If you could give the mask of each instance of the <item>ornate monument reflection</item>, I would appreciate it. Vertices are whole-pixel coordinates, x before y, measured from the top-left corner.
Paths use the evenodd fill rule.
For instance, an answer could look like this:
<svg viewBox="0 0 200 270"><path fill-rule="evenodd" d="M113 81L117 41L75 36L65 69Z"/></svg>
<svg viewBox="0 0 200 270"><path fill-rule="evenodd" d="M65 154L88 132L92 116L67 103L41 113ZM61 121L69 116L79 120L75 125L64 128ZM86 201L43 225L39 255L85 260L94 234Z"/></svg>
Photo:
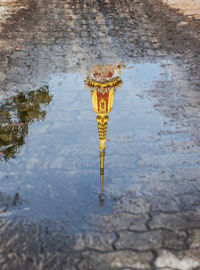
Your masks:
<svg viewBox="0 0 200 270"><path fill-rule="evenodd" d="M0 106L0 159L8 160L10 158L14 158L18 151L23 146L25 142L25 138L28 134L29 126L32 123L36 120L44 120L46 116L46 112L45 108L48 106L52 99L52 97L49 93L48 86L44 86L36 91L32 91L26 94L21 93L18 95L4 101Z"/></svg>
<svg viewBox="0 0 200 270"><path fill-rule="evenodd" d="M112 65L106 65L104 66L96 66L90 71L89 75L85 81L87 87L89 87L91 92L92 98L93 110L97 115L96 119L98 124L99 137L100 143L99 141L100 159L100 170L101 190L101 194L103 194L104 167L105 151L105 143L106 139L107 123L109 119L108 114L112 111L113 103L113 99L117 88L121 86L122 82L120 77L121 75L121 70L122 66L120 65L116 66ZM101 195L100 198L101 200Z"/></svg>

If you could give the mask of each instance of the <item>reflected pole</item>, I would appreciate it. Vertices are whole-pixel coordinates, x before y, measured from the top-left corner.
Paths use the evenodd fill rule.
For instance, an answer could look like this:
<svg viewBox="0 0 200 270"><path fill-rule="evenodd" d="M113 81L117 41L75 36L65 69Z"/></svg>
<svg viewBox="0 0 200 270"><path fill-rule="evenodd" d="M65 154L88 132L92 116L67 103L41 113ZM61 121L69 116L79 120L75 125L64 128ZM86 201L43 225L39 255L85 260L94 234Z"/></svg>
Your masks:
<svg viewBox="0 0 200 270"><path fill-rule="evenodd" d="M100 171L101 189L101 193L103 193L103 189L104 173L104 169L105 151L105 145L106 137L107 127L107 123L109 119L110 118L106 115L98 115L96 118L97 123L98 123L99 141L99 148L100 154L99 152L100 160Z"/></svg>

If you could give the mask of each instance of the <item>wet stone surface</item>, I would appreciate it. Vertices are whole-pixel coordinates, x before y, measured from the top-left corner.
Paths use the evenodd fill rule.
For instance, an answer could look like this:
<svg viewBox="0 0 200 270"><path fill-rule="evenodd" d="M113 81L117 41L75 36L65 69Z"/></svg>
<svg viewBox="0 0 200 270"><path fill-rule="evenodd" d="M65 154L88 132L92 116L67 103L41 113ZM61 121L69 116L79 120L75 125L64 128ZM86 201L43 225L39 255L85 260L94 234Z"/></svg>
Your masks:
<svg viewBox="0 0 200 270"><path fill-rule="evenodd" d="M43 0L33 1L24 0L20 1L0 1L0 208L0 270L37 270L42 269L99 270L152 269L195 270L200 269L200 199L200 180L199 176L200 146L199 130L200 126L199 106L200 102L200 75L199 62L200 42L199 21L170 9L159 0L127 1L68 1ZM122 83L113 95L113 103L110 110L105 143L104 194L98 199L101 191L99 169L100 165L99 138L94 104L95 92L84 85L92 64L99 70L105 64L115 65L115 70L120 66Z"/></svg>

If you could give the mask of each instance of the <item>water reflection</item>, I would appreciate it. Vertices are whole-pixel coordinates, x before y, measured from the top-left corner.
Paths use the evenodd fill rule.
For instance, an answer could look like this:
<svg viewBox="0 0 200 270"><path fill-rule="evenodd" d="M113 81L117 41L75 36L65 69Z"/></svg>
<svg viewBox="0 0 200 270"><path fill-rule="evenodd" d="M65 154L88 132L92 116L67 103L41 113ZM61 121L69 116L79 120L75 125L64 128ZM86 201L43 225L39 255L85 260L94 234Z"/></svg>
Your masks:
<svg viewBox="0 0 200 270"><path fill-rule="evenodd" d="M107 127L107 123L109 119L108 114L112 111L113 103L113 99L117 88L121 86L122 82L120 77L121 73L122 64L115 66L114 65L96 66L90 70L89 75L85 81L86 84L90 89L92 97L93 110L97 115L96 120L98 124L99 139L100 163L100 171L101 189L100 200L103 200L103 189L104 171L105 149L106 135Z"/></svg>
<svg viewBox="0 0 200 270"><path fill-rule="evenodd" d="M45 108L48 106L52 99L52 97L49 93L48 86L44 86L36 91L32 91L27 94L22 93L7 100L2 104L0 106L0 158L7 160L10 158L14 158L18 152L20 148L25 142L25 138L28 134L29 126L32 123L36 120L44 120L46 116L46 112Z"/></svg>

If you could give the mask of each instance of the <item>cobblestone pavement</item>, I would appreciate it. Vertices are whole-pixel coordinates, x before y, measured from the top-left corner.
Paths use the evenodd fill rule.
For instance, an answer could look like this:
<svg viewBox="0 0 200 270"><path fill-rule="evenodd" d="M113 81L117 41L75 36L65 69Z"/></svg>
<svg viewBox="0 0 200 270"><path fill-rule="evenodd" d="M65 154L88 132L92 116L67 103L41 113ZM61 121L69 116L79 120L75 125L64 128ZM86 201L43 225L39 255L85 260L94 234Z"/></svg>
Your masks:
<svg viewBox="0 0 200 270"><path fill-rule="evenodd" d="M112 214L104 216L88 216L88 228L78 234L69 234L62 226L47 222L36 223L20 218L12 219L0 217L0 269L5 270L49 269L70 270L106 270L151 269L196 270L200 269L200 169L199 165L200 143L199 129L200 125L199 103L200 71L199 67L200 57L200 23L172 10L158 1L148 0L139 1L119 0L95 0L91 1L71 0L39 0L37 1L22 1L17 4L0 6L0 96L2 100L19 92L40 88L49 73L74 71L85 72L90 64L115 63L122 61L126 63L149 61L159 61L164 57L171 60L163 62L163 67L172 73L172 80L156 81L155 88L148 92L149 97L156 98L155 109L168 118L167 128L159 133L151 142L160 142L160 151L153 155L145 154L141 156L138 166L144 166L144 173L136 175L134 187L116 197ZM187 140L174 140L176 134L183 134ZM155 179L160 179L159 184L155 186ZM140 179L147 184L140 186ZM163 155L163 148L167 151Z"/></svg>
<svg viewBox="0 0 200 270"><path fill-rule="evenodd" d="M200 4L198 0L184 1L186 0L164 0L163 2L167 4L171 7L178 10L181 13L191 18L194 18L199 19L200 17Z"/></svg>

